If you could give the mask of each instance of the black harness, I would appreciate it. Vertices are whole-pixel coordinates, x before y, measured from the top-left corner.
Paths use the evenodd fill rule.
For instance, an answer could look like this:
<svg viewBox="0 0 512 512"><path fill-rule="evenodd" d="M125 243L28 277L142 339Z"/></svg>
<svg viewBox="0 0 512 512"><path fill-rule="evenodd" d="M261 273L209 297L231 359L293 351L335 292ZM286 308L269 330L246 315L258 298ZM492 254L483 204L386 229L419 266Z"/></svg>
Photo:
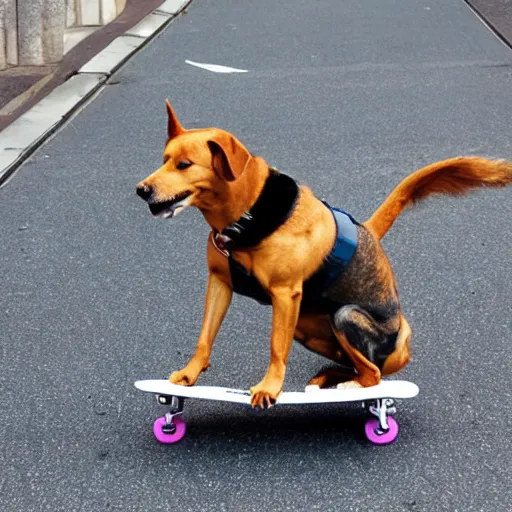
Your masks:
<svg viewBox="0 0 512 512"><path fill-rule="evenodd" d="M271 305L271 298L253 274L247 272L245 268L232 257L232 250L254 247L285 223L291 215L297 203L300 193L300 189L296 181L271 167L270 174L259 197L253 207L236 221L228 226L221 232L212 233L213 245L228 258L233 291L238 294L252 298L264 305ZM342 210L330 207L325 201L324 203L331 211L336 222L337 232L335 244L320 269L303 284L303 296L310 301L320 297L334 279L339 276L350 262L357 247L357 222L348 214Z"/></svg>

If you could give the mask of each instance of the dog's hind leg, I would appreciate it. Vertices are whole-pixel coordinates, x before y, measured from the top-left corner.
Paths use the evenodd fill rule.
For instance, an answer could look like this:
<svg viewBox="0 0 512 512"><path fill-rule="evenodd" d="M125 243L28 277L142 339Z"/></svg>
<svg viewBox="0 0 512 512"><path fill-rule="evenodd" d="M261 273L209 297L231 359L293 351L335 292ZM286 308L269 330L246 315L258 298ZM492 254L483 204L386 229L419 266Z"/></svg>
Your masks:
<svg viewBox="0 0 512 512"><path fill-rule="evenodd" d="M309 350L326 358L342 366L323 369L311 378L306 387L312 386L322 388L334 386L341 382L353 379L355 375L355 369L351 361L344 352L333 332L331 324L328 315L303 314L299 318L294 336L295 340Z"/></svg>
<svg viewBox="0 0 512 512"><path fill-rule="evenodd" d="M344 387L368 387L380 383L383 366L387 359L395 350L398 332L399 320L398 314L384 322L379 322L366 310L356 305L348 305L342 307L333 315L332 322L334 333L343 350L351 360L358 374L350 381L343 384Z"/></svg>
<svg viewBox="0 0 512 512"><path fill-rule="evenodd" d="M404 316L401 317L400 329L396 343L395 349L386 359L382 368L382 375L389 375L398 371L408 364L410 357L409 344L412 333L410 326Z"/></svg>
<svg viewBox="0 0 512 512"><path fill-rule="evenodd" d="M355 368L350 358L345 354L335 336L333 334L332 339L327 340L314 338L301 339L299 342L306 348L328 359L337 363L340 367L332 367L321 370L315 376L311 378L306 386L306 389L319 388L328 388L353 379L356 374Z"/></svg>

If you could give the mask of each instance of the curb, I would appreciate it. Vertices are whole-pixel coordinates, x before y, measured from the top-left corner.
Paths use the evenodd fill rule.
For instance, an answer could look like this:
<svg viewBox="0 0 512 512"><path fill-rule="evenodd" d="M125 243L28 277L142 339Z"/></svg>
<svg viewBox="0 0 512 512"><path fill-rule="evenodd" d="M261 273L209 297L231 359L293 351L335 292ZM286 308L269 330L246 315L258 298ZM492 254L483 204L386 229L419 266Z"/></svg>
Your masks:
<svg viewBox="0 0 512 512"><path fill-rule="evenodd" d="M96 93L102 89L112 74L117 70L136 52L160 32L189 5L192 0L167 0L138 23L113 40L110 44L79 69L78 73L59 86L33 107L11 123L0 134L0 187L2 187L19 166L88 100Z"/></svg>

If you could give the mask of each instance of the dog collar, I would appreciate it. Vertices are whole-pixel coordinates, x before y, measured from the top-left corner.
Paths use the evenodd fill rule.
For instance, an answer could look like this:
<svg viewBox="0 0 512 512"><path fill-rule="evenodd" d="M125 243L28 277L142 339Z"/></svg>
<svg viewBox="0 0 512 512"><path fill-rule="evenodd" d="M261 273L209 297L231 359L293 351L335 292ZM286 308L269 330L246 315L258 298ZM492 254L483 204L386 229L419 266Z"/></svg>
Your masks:
<svg viewBox="0 0 512 512"><path fill-rule="evenodd" d="M215 231L212 238L215 247L223 254L228 257L234 249L254 247L284 224L295 208L300 192L299 186L295 180L274 168L270 168L270 172L261 193L254 205L235 222L229 225L221 232Z"/></svg>

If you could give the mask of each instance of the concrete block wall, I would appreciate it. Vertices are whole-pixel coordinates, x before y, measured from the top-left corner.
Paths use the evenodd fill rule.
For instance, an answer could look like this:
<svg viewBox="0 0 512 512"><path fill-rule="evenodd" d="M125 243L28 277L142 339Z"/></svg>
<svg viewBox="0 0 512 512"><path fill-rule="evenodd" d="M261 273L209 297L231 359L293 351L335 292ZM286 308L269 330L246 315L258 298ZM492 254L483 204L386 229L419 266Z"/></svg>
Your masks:
<svg viewBox="0 0 512 512"><path fill-rule="evenodd" d="M8 63L17 64L18 55L17 34L17 19L16 0L0 0L0 69L7 67Z"/></svg>
<svg viewBox="0 0 512 512"><path fill-rule="evenodd" d="M43 65L60 62L64 54L64 36L65 30L71 27L90 26L100 26L109 23L123 10L126 0L0 0L0 69L4 69L9 66L17 66Z"/></svg>
<svg viewBox="0 0 512 512"><path fill-rule="evenodd" d="M67 27L74 25L79 26L87 26L104 25L110 22L123 10L126 0L66 0L67 12L72 15L67 21Z"/></svg>

